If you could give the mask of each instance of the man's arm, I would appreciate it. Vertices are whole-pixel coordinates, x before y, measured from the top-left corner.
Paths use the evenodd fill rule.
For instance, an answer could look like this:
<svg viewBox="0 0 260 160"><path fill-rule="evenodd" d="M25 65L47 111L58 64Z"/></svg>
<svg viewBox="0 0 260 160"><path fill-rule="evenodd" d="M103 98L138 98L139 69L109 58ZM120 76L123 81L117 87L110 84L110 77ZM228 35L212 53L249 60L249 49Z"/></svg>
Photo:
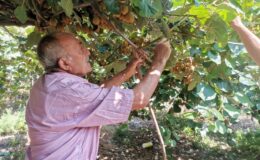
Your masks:
<svg viewBox="0 0 260 160"><path fill-rule="evenodd" d="M137 66L143 61L140 59L135 59L130 62L131 63L127 66L128 67L110 79L103 82L101 86L102 87L109 88L113 86L119 86L124 82L126 81L134 75L136 71Z"/></svg>
<svg viewBox="0 0 260 160"><path fill-rule="evenodd" d="M169 41L165 42L158 43L157 45L154 52L155 52L154 58L150 69L149 70L147 74L136 87L135 86L133 90L134 92L134 99L133 103L132 110L141 109L145 107L149 102L149 101L155 90L159 81L160 77L161 74L170 55L171 51L171 49Z"/></svg>
<svg viewBox="0 0 260 160"><path fill-rule="evenodd" d="M244 44L249 54L255 62L259 65L260 65L260 39L254 34L245 26L244 25L241 21L240 17L236 17L231 23L232 28L237 32L241 40Z"/></svg>

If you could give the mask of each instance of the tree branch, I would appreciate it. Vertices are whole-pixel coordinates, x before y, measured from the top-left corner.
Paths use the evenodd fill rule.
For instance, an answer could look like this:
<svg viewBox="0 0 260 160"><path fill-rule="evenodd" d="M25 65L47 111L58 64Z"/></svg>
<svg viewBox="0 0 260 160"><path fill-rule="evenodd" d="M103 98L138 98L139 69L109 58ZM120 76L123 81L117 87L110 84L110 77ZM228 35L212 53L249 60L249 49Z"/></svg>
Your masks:
<svg viewBox="0 0 260 160"><path fill-rule="evenodd" d="M19 26L23 27L21 26L35 25L34 22L35 21L29 21L29 20L25 23L24 24L19 21L11 19L9 20L4 19L0 19L0 26Z"/></svg>

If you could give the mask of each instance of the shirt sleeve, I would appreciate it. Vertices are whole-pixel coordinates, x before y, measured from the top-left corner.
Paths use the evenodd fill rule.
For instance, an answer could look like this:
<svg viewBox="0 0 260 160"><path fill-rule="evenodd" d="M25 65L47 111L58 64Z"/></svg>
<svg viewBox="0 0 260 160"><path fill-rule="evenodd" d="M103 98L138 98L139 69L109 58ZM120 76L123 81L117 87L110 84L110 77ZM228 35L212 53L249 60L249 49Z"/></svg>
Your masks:
<svg viewBox="0 0 260 160"><path fill-rule="evenodd" d="M119 123L127 121L132 107L133 99L133 91L129 89L122 89L118 87L107 88L103 88L93 84L86 82L84 83L79 83L73 84L69 87L61 90L61 92L55 94L57 105L51 107L50 111L52 119L60 126L69 127L88 127Z"/></svg>

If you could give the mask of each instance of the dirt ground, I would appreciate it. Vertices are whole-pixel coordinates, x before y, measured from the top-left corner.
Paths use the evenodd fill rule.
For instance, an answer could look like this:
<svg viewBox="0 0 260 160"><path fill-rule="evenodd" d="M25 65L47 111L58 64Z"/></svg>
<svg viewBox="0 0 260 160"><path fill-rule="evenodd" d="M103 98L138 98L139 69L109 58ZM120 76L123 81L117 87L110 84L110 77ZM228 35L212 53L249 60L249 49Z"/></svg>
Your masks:
<svg viewBox="0 0 260 160"><path fill-rule="evenodd" d="M162 160L162 156L159 143L157 134L153 125L151 121L145 121L136 119L138 120L132 120L128 123L128 127L119 129L118 128L123 126L115 125L107 126L103 127L101 133L100 146L99 151L98 160ZM177 143L176 147L170 152L174 158L170 158L169 160L173 159L178 160L234 160L241 159L237 153L232 153L230 148L226 147L215 149L208 147L203 148L196 143L194 143L192 139L189 139L183 135L180 135L180 139ZM26 135L12 135L4 136L0 137L0 160L11 160L9 159L17 160L24 159L24 155L25 145L27 141ZM142 145L148 142L153 144L147 148L143 148ZM259 157L260 160L260 154Z"/></svg>

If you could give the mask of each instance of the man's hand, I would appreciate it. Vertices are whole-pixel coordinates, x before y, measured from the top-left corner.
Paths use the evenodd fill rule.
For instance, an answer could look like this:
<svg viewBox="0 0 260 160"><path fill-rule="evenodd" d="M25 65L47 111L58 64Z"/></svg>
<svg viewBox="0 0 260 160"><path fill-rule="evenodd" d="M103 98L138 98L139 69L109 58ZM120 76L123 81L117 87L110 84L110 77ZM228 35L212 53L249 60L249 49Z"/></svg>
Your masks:
<svg viewBox="0 0 260 160"><path fill-rule="evenodd" d="M131 62L127 65L126 72L127 75L132 76L136 73L138 67L142 64L143 60L139 58L140 59L134 58L135 59L131 60Z"/></svg>
<svg viewBox="0 0 260 160"><path fill-rule="evenodd" d="M231 26L234 30L235 29L240 27L245 25L243 24L240 17L238 15L236 18L231 21Z"/></svg>
<svg viewBox="0 0 260 160"><path fill-rule="evenodd" d="M154 57L153 62L166 62L170 56L171 52L171 47L169 41L165 40L167 39L162 39L156 46L154 50L154 55L155 53Z"/></svg>

